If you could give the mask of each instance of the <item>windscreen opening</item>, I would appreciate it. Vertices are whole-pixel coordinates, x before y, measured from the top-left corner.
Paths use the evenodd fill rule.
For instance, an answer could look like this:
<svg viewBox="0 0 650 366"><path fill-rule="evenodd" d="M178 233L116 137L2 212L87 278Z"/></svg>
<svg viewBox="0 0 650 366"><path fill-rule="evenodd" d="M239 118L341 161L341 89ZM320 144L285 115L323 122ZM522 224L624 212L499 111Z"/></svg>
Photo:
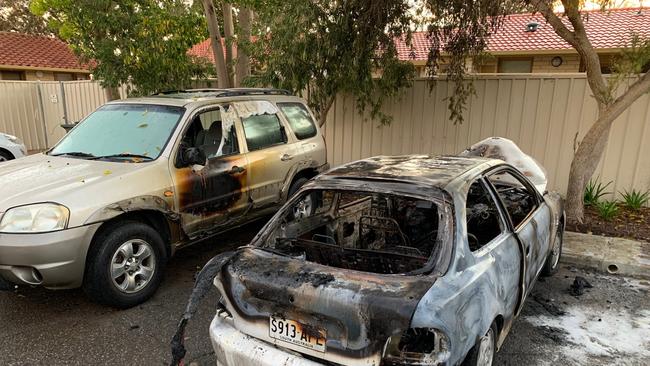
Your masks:
<svg viewBox="0 0 650 366"><path fill-rule="evenodd" d="M304 193L288 210L262 244L263 248L268 248L279 254L286 255L329 266L346 269L385 274L407 273L417 271L425 267L440 246L441 216L436 202L409 197L373 192L322 190L313 190Z"/></svg>

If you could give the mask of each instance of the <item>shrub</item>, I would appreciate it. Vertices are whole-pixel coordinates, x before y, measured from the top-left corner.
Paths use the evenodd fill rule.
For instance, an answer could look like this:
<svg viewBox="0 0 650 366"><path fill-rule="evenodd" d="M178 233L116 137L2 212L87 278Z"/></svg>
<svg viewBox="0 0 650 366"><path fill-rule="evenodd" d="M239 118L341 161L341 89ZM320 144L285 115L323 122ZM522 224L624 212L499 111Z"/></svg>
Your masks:
<svg viewBox="0 0 650 366"><path fill-rule="evenodd" d="M637 211L643 206L647 204L650 200L650 191L642 192L633 189L629 193L627 190L624 192L618 192L623 196L625 206L633 210Z"/></svg>
<svg viewBox="0 0 650 366"><path fill-rule="evenodd" d="M613 182L611 181L604 185L600 182L594 180L590 180L585 188L584 197L584 204L588 206L597 206L603 196L612 192L606 192L607 187Z"/></svg>
<svg viewBox="0 0 650 366"><path fill-rule="evenodd" d="M604 220L609 221L617 215L619 210L617 203L614 201L604 201L596 203L595 207L597 208L599 216Z"/></svg>

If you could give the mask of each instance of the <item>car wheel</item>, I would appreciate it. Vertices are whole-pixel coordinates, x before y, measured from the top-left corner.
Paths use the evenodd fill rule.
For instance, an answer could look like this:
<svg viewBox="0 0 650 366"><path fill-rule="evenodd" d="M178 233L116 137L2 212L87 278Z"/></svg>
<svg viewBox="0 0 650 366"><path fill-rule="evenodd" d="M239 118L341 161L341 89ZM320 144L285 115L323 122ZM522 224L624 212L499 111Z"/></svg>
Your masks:
<svg viewBox="0 0 650 366"><path fill-rule="evenodd" d="M302 218L311 216L316 210L319 204L319 199L317 194L313 193L306 196L299 202L295 205L293 209L292 216L294 219L298 218ZM288 198L291 198L309 179L302 177L292 183L288 192Z"/></svg>
<svg viewBox="0 0 650 366"><path fill-rule="evenodd" d="M139 304L147 300L155 293L161 281L166 261L166 253L163 240L156 230L148 225L133 221L115 223L103 229L94 240L88 253L85 277L83 286L84 290L93 301L118 308L128 308Z"/></svg>
<svg viewBox="0 0 650 366"><path fill-rule="evenodd" d="M480 337L476 344L470 351L464 361L462 366L491 366L493 362L496 351L496 337L497 335L496 328L493 323L484 336Z"/></svg>
<svg viewBox="0 0 650 366"><path fill-rule="evenodd" d="M0 162L2 162L12 160L14 159L14 156L11 154L5 151L0 151Z"/></svg>
<svg viewBox="0 0 650 366"><path fill-rule="evenodd" d="M559 227L556 233L553 243L553 247L546 260L543 268L541 274L543 276L550 276L557 272L559 265L559 261L561 256L563 243L563 233L564 231L562 227Z"/></svg>

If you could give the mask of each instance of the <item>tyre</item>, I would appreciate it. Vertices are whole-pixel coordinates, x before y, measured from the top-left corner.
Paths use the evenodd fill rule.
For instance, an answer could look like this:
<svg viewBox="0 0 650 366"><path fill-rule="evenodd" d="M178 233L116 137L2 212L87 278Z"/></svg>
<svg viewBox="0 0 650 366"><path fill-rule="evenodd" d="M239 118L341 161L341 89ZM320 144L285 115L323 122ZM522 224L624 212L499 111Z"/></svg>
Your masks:
<svg viewBox="0 0 650 366"><path fill-rule="evenodd" d="M560 226L557 231L553 243L552 242L553 247L551 251L546 259L544 266L542 270L541 275L547 277L552 275L558 271L559 265L559 261L562 253L563 239L563 234L564 230L562 226Z"/></svg>
<svg viewBox="0 0 650 366"><path fill-rule="evenodd" d="M156 291L162 279L167 257L163 239L151 226L135 221L120 221L103 228L94 239L88 254L83 286L84 291L93 301L106 305L123 309L135 306L149 299Z"/></svg>
<svg viewBox="0 0 650 366"><path fill-rule="evenodd" d="M304 197L301 201L297 202L293 208L292 215L292 219L297 219L311 216L316 210L319 204L319 200L317 194L313 193ZM294 196L296 193L309 179L302 177L295 180L290 187L288 193L288 199Z"/></svg>
<svg viewBox="0 0 650 366"><path fill-rule="evenodd" d="M469 352L462 365L465 366L491 366L496 352L497 331L496 327L493 323L484 336L480 337L476 344Z"/></svg>
<svg viewBox="0 0 650 366"><path fill-rule="evenodd" d="M286 197L291 198L307 181L308 183L308 178L302 177L297 179L291 184L291 185L288 192L288 196Z"/></svg>
<svg viewBox="0 0 650 366"><path fill-rule="evenodd" d="M14 158L14 157L11 153L4 151L0 150L0 162L2 162L15 159Z"/></svg>

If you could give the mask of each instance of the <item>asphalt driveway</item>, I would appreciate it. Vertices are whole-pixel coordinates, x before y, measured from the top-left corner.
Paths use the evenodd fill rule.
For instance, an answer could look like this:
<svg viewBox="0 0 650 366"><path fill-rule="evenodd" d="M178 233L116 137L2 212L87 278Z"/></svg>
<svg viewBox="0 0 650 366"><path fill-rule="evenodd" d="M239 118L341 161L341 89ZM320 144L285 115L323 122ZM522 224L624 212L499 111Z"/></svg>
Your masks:
<svg viewBox="0 0 650 366"><path fill-rule="evenodd" d="M122 312L91 303L80 290L54 292L36 288L20 288L13 292L0 292L0 365L163 365L169 362L169 341L192 287L194 274L215 254L247 243L262 225L256 223L181 251L169 264L165 281L153 299L142 305ZM497 358L496 365L600 365L605 364L650 365L650 286L647 282L612 276L599 275L563 266L556 276L538 283ZM213 365L214 358L208 336L208 326L214 314L215 296L208 296L203 302L197 315L188 327L186 343L190 365ZM577 275L584 276L594 287L579 297L570 295L567 289Z"/></svg>

